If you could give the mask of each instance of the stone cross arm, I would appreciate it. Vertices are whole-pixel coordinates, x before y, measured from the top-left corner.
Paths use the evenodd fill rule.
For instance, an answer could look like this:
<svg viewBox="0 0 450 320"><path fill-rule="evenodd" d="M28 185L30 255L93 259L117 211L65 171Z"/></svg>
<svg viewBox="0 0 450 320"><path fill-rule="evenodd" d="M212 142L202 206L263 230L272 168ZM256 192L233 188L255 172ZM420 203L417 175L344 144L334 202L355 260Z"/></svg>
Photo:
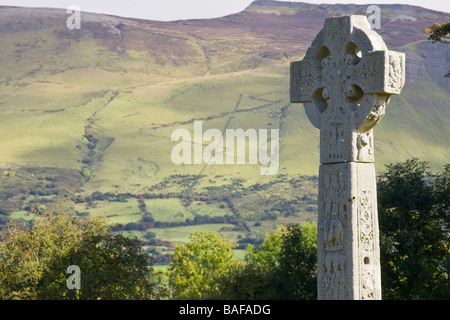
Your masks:
<svg viewBox="0 0 450 320"><path fill-rule="evenodd" d="M392 51L375 51L366 53L362 58L352 53L347 53L340 61L349 66L348 70L345 70L347 78L344 80L350 85L358 85L362 89L364 93L375 93L395 95L400 93L404 81L402 73L398 72L403 67L404 61L404 53ZM322 59L316 57L313 59L307 59L300 61L293 62L291 65L291 74L293 80L291 90L291 102L311 102L313 99L313 93L318 89L326 87L329 79L324 78L330 70L324 68L335 65L329 57Z"/></svg>

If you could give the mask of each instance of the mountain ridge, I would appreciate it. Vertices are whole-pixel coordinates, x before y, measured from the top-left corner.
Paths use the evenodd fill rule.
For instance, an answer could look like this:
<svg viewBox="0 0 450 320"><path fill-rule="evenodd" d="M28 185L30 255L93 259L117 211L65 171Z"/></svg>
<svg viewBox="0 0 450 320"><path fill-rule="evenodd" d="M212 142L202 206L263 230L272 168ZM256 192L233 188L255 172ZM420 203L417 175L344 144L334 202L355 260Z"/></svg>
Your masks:
<svg viewBox="0 0 450 320"><path fill-rule="evenodd" d="M268 46L273 46L261 55L276 55L275 47L283 51L284 56L301 56L318 31L321 27L326 16L354 13L359 14L366 14L366 5L320 5L292 2L281 2L269 0L256 0L241 12L223 17L204 20L200 19L165 22L127 18L109 15L82 12L82 19L87 23L100 23L97 33L94 28L91 36L81 31L82 36L120 38L121 34L134 26L145 25L159 30L164 29L195 37L202 41L207 41L218 37L217 29L222 28L228 37L232 35L237 36L247 34L264 33L264 38ZM422 31L436 21L442 23L450 18L450 14L442 14L436 11L408 5L380 5L380 9L387 8L395 11L389 12L382 12L381 30L378 30L388 45L393 48L397 48L413 42L427 40ZM7 12L13 10L10 14L29 19L37 19L41 15L48 19L49 15L57 19L67 18L68 14L62 9L44 9L12 7L0 7L0 17L8 18ZM288 15L283 11L284 23L275 13L256 13L260 8L292 8L295 12ZM26 22L10 26L16 30L26 27ZM62 30L62 37L72 36L77 33ZM437 44L429 48L435 52L437 47L443 52L443 46ZM296 38L300 39L296 51L293 45ZM0 23L0 33L9 27ZM30 25L30 29L41 27L45 22L37 25ZM124 50L123 44L116 43L115 47ZM119 30L116 26L123 24L124 30ZM445 86L444 79L439 82ZM352 12L343 12L350 8ZM412 77L417 73L408 73ZM315 9L314 15L309 11ZM165 36L175 37L175 34ZM412 20L405 24L408 19ZM99 30L106 27L104 31ZM399 31L401 27L404 31Z"/></svg>

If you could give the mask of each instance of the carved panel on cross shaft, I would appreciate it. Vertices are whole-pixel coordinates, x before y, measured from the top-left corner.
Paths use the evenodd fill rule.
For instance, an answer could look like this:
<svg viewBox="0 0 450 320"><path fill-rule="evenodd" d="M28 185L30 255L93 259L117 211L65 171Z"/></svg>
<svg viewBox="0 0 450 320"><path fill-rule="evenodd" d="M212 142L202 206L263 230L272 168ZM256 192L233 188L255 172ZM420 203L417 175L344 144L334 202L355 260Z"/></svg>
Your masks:
<svg viewBox="0 0 450 320"><path fill-rule="evenodd" d="M324 204L323 205L324 211L321 228L324 250L326 252L333 252L344 251L345 239L344 228L347 221L347 205L345 201L345 196L347 187L345 179L346 175L345 172L338 171L340 172L327 172L322 183L324 199L323 197Z"/></svg>
<svg viewBox="0 0 450 320"><path fill-rule="evenodd" d="M387 86L392 92L399 93L404 85L405 55L394 52L389 52L389 61L388 82Z"/></svg>
<svg viewBox="0 0 450 320"><path fill-rule="evenodd" d="M372 253L374 248L373 219L372 213L373 211L371 190L363 190L358 197L359 199L358 209L359 225L359 232L360 248L363 253Z"/></svg>
<svg viewBox="0 0 450 320"><path fill-rule="evenodd" d="M363 300L374 300L375 298L375 271L372 269L368 269L363 271L361 278L361 286L360 299Z"/></svg>
<svg viewBox="0 0 450 320"><path fill-rule="evenodd" d="M321 249L323 248L324 259L320 267L323 281L322 286L325 299L345 299L348 295L348 274L345 273L347 261L347 255L345 246L347 242L346 235L348 209L345 196L348 192L348 187L346 179L348 172L347 167L343 166L339 170L333 171L324 170L321 184L323 195L323 203L321 207L323 208L323 215L318 229Z"/></svg>
<svg viewBox="0 0 450 320"><path fill-rule="evenodd" d="M361 272L360 295L360 299L374 299L375 289L375 273L373 267L373 261L375 254L374 216L373 216L374 208L372 191L368 189L359 192L358 199L358 220L359 252L359 256Z"/></svg>
<svg viewBox="0 0 450 320"><path fill-rule="evenodd" d="M348 299L348 281L346 272L347 264L345 254L341 253L332 253L325 256L324 265L323 267L324 271L323 283L322 283L324 295L324 299L328 300L337 299Z"/></svg>
<svg viewBox="0 0 450 320"><path fill-rule="evenodd" d="M364 162L373 162L374 160L374 155L373 136L373 132L371 129L370 131L362 133L358 133L357 138L357 161Z"/></svg>
<svg viewBox="0 0 450 320"><path fill-rule="evenodd" d="M299 89L300 94L303 95L307 93L313 88L316 81L317 75L313 72L314 68L301 68L298 73L297 86Z"/></svg>
<svg viewBox="0 0 450 320"><path fill-rule="evenodd" d="M346 144L349 140L348 136L348 132L345 130L345 126L341 124L332 124L322 129L320 134L321 142L321 163L330 162L342 162L346 156L345 153L348 149Z"/></svg>
<svg viewBox="0 0 450 320"><path fill-rule="evenodd" d="M368 56L364 61L360 63L359 67L357 70L359 81L367 86L370 84L375 84L379 83L380 74L379 69L379 65L375 59L370 59Z"/></svg>

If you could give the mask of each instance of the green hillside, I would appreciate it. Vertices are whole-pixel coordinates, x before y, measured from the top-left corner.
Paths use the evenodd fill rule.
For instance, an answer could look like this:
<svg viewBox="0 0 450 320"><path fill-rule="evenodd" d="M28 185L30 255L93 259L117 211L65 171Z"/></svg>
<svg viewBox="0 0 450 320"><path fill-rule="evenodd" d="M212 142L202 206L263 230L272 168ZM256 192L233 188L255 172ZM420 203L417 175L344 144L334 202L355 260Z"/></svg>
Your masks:
<svg viewBox="0 0 450 320"><path fill-rule="evenodd" d="M309 122L301 104L289 104L289 63L301 58L310 42L320 29L328 11L324 7L293 5L282 6L272 13L262 1L257 1L243 13L218 19L171 22L142 21L84 13L82 30L67 30L65 10L0 8L0 42L2 47L0 77L0 185L2 223L9 217L28 220L43 208L61 210L68 214L85 214L107 216L121 230L128 230L146 241L154 233L161 242L156 246L161 253L174 247L169 241L183 241L193 229L216 230L234 239L259 238L276 224L315 219L319 154L319 133ZM427 67L424 75L418 76L411 68L402 94L391 98L385 117L375 130L376 168L379 173L386 164L401 161L414 156L429 161L433 170L440 170L450 158L450 122L448 80L435 78L435 70ZM202 120L203 129L280 129L280 161L278 175L260 176L261 164L208 165L202 164L176 165L171 162L171 150L177 143L170 140L173 130L184 128L192 133L194 120ZM398 50L406 51L408 56L441 58L432 45L412 34L410 42L397 46L388 31L380 31ZM411 7L411 13L428 12L430 21L448 19L450 15ZM429 66L433 59L415 60L411 64ZM314 12L315 25L299 18L310 16ZM388 15L395 24L395 5ZM148 248L155 247L153 239Z"/></svg>

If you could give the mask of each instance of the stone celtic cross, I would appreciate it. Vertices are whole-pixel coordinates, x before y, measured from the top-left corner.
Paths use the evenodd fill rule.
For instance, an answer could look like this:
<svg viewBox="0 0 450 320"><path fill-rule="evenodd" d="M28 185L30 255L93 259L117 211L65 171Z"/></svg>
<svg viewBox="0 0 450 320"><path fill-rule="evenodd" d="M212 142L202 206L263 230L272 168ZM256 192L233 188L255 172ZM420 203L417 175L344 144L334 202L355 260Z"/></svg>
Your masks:
<svg viewBox="0 0 450 320"><path fill-rule="evenodd" d="M308 50L303 60L291 63L290 97L292 103L303 103L307 115L312 124L320 130L320 143L318 239L318 299L381 299L381 283L379 253L379 241L374 154L373 128L382 118L391 95L399 94L405 82L405 54L397 52L389 51L380 35L371 29L369 22L365 16L345 16L325 19L324 27L318 34Z"/></svg>

